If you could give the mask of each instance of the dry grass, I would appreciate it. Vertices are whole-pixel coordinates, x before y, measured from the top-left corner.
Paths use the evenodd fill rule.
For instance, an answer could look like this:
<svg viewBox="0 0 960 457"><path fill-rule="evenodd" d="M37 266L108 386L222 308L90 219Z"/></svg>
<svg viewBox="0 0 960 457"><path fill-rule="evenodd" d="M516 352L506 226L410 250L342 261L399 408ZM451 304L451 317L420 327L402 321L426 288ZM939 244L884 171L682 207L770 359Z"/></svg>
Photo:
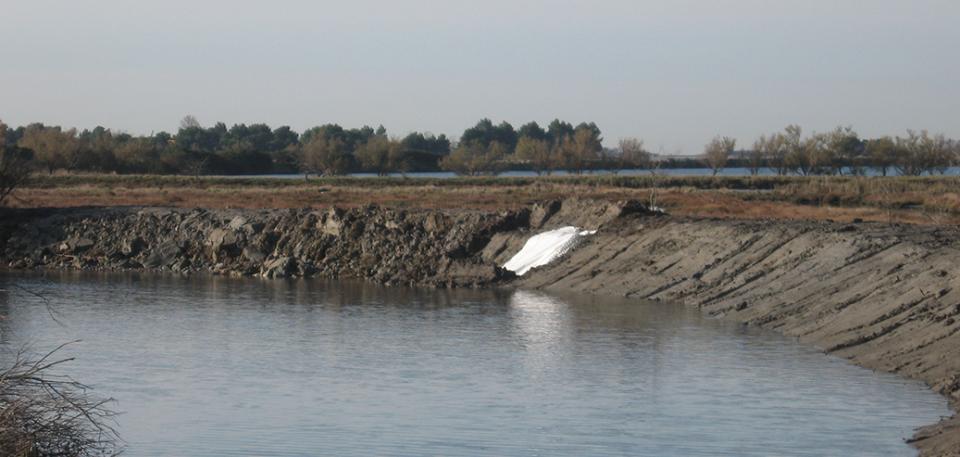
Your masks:
<svg viewBox="0 0 960 457"><path fill-rule="evenodd" d="M0 455L15 457L75 457L116 455L122 450L120 440L112 425L114 413L107 407L110 399L99 399L91 395L88 387L67 377L51 373L60 365L74 359L57 359L53 357L62 346L41 357L31 358L22 350L14 355L12 364L0 372Z"/></svg>
<svg viewBox="0 0 960 457"><path fill-rule="evenodd" d="M347 207L373 204L390 207L499 210L522 207L536 201L577 197L612 201L630 199L649 201L653 195L657 203L675 214L703 217L760 219L764 218L851 221L856 219L917 224L950 224L960 222L960 180L953 178L863 178L841 177L784 178L616 177L433 179L359 179L274 180L162 177L68 176L64 177L47 177L17 191L10 204L21 207L133 206L159 206L225 208L321 208L334 205Z"/></svg>

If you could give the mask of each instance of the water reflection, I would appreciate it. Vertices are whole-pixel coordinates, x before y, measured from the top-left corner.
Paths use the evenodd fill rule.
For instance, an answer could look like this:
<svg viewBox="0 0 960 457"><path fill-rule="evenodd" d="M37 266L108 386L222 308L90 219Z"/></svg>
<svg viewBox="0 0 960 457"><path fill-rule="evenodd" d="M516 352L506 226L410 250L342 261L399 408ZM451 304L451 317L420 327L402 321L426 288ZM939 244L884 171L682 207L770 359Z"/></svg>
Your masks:
<svg viewBox="0 0 960 457"><path fill-rule="evenodd" d="M701 317L696 311L669 304L641 303L625 299L551 295L533 291L379 288L360 283L317 281L267 281L211 277L51 273L44 275L0 275L0 285L15 282L42 293L59 312L64 325L53 324L40 300L28 294L0 293L1 344L8 349L29 341L40 349L78 338L84 342L67 350L79 359L69 373L120 400L122 433L130 443L129 455L718 455L858 455L901 455L910 451L901 441L915 427L947 413L944 401L916 383L859 369L771 334Z"/></svg>

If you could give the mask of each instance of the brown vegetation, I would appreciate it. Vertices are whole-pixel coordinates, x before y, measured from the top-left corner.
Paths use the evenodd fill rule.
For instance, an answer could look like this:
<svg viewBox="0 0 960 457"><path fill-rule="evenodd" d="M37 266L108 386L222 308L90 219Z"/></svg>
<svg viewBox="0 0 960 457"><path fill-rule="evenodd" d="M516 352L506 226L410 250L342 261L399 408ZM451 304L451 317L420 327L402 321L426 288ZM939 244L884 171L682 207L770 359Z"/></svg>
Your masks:
<svg viewBox="0 0 960 457"><path fill-rule="evenodd" d="M12 365L0 373L0 455L15 457L45 457L52 456L75 457L116 455L120 450L120 440L110 423L114 414L107 406L110 400L91 397L88 387L69 378L51 373L58 366L73 359L58 359L53 356L61 347L39 358L31 358L22 351L15 354Z"/></svg>
<svg viewBox="0 0 960 457"><path fill-rule="evenodd" d="M920 224L960 223L960 179L947 177L899 178L833 177L796 177L730 178L645 176L419 179L358 179L354 178L298 180L238 179L95 176L44 177L35 179L13 195L10 204L17 207L153 206L220 208L322 208L332 206L354 207L374 204L389 207L501 210L521 207L536 201L567 198L572 196L610 201L628 199L653 202L674 214L704 217L755 219L863 220Z"/></svg>

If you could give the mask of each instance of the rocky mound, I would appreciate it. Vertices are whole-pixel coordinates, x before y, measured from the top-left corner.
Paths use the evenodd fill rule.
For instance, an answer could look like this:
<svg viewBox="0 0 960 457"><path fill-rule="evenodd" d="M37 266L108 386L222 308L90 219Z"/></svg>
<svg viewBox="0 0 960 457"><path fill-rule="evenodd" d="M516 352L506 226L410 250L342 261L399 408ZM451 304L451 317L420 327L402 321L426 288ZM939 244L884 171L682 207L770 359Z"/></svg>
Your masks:
<svg viewBox="0 0 960 457"><path fill-rule="evenodd" d="M530 209L500 213L396 210L371 206L351 209L305 210L264 210L258 211L151 208L80 209L11 211L4 219L0 251L7 266L14 268L64 268L88 270L150 270L186 274L199 272L272 278L298 277L357 278L384 284L425 285L444 287L489 285L512 277L512 273L500 268L499 256L485 255L493 238L508 236L520 240L549 223L569 223L567 214L588 218L592 225L646 209L633 202L594 205L593 213L582 210L590 204L574 200L536 205Z"/></svg>

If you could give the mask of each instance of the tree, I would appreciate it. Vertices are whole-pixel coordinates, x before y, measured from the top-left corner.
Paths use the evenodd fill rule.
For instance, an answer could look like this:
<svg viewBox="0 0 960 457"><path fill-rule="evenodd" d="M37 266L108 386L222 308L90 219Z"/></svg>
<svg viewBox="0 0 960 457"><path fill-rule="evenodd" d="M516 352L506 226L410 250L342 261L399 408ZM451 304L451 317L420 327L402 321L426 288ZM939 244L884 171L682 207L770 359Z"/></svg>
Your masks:
<svg viewBox="0 0 960 457"><path fill-rule="evenodd" d="M484 118L477 123L476 125L465 130L461 136L460 143L469 144L476 144L483 147L488 147L495 142L500 144L502 148L512 152L517 144L518 136L512 125L505 121L502 122L498 125L494 125L490 119Z"/></svg>
<svg viewBox="0 0 960 457"><path fill-rule="evenodd" d="M379 176L385 176L394 168L392 163L391 150L391 141L385 136L374 136L363 144L359 146L355 153L356 158L363 169L375 171Z"/></svg>
<svg viewBox="0 0 960 457"><path fill-rule="evenodd" d="M897 137L896 141L898 156L895 165L900 174L917 176L926 173L932 174L936 172L943 174L950 165L954 162L953 147L943 134L931 135L925 129L919 132L908 130L908 136L904 138Z"/></svg>
<svg viewBox="0 0 960 457"><path fill-rule="evenodd" d="M282 126L275 128L272 132L272 138L268 149L272 152L281 151L293 145L298 144L299 137L297 133L292 130L289 126Z"/></svg>
<svg viewBox="0 0 960 457"><path fill-rule="evenodd" d="M582 174L591 164L599 158L598 155L602 149L601 140L599 137L599 131L585 125L581 125L574 131L573 135L567 136L562 142L559 149L560 153L559 155L565 167L577 174Z"/></svg>
<svg viewBox="0 0 960 457"><path fill-rule="evenodd" d="M164 173L169 171L163 169L160 159L160 151L164 146L149 138L144 138L140 137L116 144L114 151L114 156L116 160L118 169L117 171L137 173Z"/></svg>
<svg viewBox="0 0 960 457"><path fill-rule="evenodd" d="M888 170L896 164L897 159L900 154L896 143L889 135L878 139L869 140L865 142L865 150L872 167L879 172L884 177L888 175Z"/></svg>
<svg viewBox="0 0 960 457"><path fill-rule="evenodd" d="M787 136L780 132L777 132L766 138L761 137L762 155L763 159L771 169L772 169L780 176L787 175L790 171L786 158L788 150L787 143Z"/></svg>
<svg viewBox="0 0 960 457"><path fill-rule="evenodd" d="M519 138L518 141L523 138L527 138L535 140L549 141L549 137L546 131L539 126L537 122L530 122L520 127L517 133Z"/></svg>
<svg viewBox="0 0 960 457"><path fill-rule="evenodd" d="M243 140L230 142L216 152L217 168L218 172L230 174L267 174L271 171L273 163L272 158L266 151L265 148L259 148L249 140Z"/></svg>
<svg viewBox="0 0 960 457"><path fill-rule="evenodd" d="M344 141L336 137L328 138L322 135L316 135L310 142L304 145L302 149L301 170L307 178L310 172L329 176L347 174L353 165L353 157L347 150Z"/></svg>
<svg viewBox="0 0 960 457"><path fill-rule="evenodd" d="M530 164L531 168L539 175L545 173L549 175L552 172L555 161L553 155L553 151L548 142L544 139L539 139L529 136L522 136L519 140L515 149L515 154L518 159Z"/></svg>
<svg viewBox="0 0 960 457"><path fill-rule="evenodd" d="M188 114L181 119L180 124L180 128L182 129L197 128L201 128L201 125L195 116Z"/></svg>
<svg viewBox="0 0 960 457"><path fill-rule="evenodd" d="M650 168L652 161L651 153L644 148L644 143L642 139L634 138L624 138L619 141L619 148L620 168L634 168L645 169Z"/></svg>
<svg viewBox="0 0 960 457"><path fill-rule="evenodd" d="M828 174L833 168L836 161L832 150L828 147L829 141L829 135L814 133L802 142L802 151L805 163L807 167L807 174Z"/></svg>
<svg viewBox="0 0 960 457"><path fill-rule="evenodd" d="M436 155L447 155L450 151L450 142L445 135L435 136L429 133L411 132L400 141L405 149L411 152L422 153Z"/></svg>
<svg viewBox="0 0 960 457"><path fill-rule="evenodd" d="M718 174L725 166L736 145L736 140L729 137L723 137L717 136L710 141L705 147L703 157L705 162L712 171L713 176Z"/></svg>
<svg viewBox="0 0 960 457"><path fill-rule="evenodd" d="M462 143L450 154L442 159L440 163L442 169L452 171L458 175L477 176L484 174L496 174L500 171L506 152L506 148L498 143L494 142L486 147L476 143Z"/></svg>
<svg viewBox="0 0 960 457"><path fill-rule="evenodd" d="M7 126L0 121L0 206L2 206L9 195L19 186L29 178L32 166L33 153L31 150L18 147L14 145L8 145L6 141L7 131Z"/></svg>
<svg viewBox="0 0 960 457"><path fill-rule="evenodd" d="M19 142L19 146L33 151L36 159L50 173L59 168L70 170L75 169L81 153L81 144L77 136L76 129L63 130L59 127L46 127L41 124L32 124L26 128Z"/></svg>
<svg viewBox="0 0 960 457"><path fill-rule="evenodd" d="M747 155L747 166L752 176L757 176L766 161L768 144L773 137L769 138L765 135L761 135L754 143L752 148Z"/></svg>
<svg viewBox="0 0 960 457"><path fill-rule="evenodd" d="M788 125L784 130L782 135L783 159L783 165L785 169L794 171L800 174L806 175L809 171L809 167L807 164L802 135L802 130L800 126L796 125Z"/></svg>
<svg viewBox="0 0 960 457"><path fill-rule="evenodd" d="M568 137L574 135L574 129L571 123L555 119L548 125L547 132L547 139L555 146L559 146Z"/></svg>
<svg viewBox="0 0 960 457"><path fill-rule="evenodd" d="M858 175L864 174L864 167L862 161L864 150L863 142L859 138L856 132L849 126L839 126L833 131L825 135L825 146L827 153L827 157L832 161L832 165L835 174L843 175L843 170L846 166L851 174Z"/></svg>

